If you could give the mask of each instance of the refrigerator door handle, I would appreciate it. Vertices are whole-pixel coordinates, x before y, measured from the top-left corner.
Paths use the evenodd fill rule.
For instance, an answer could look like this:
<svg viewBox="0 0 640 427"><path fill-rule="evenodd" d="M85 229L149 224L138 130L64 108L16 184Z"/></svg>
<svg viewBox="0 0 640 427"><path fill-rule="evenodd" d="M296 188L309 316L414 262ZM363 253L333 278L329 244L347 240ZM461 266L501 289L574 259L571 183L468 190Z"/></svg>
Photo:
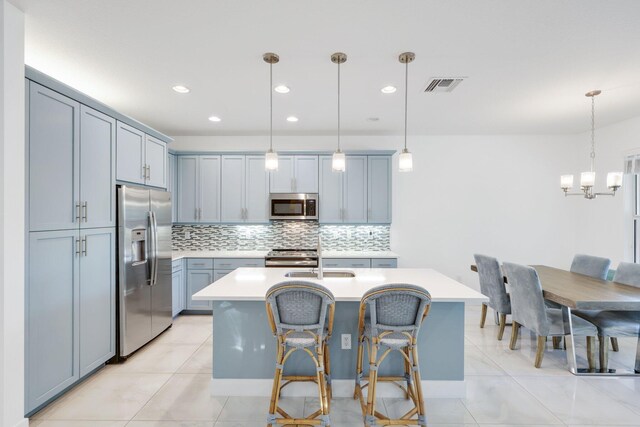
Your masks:
<svg viewBox="0 0 640 427"><path fill-rule="evenodd" d="M148 214L149 232L148 238L147 253L147 260L149 260L149 277L148 281L150 286L154 286L154 277L156 265L155 252L155 240L154 235L153 216L153 212L149 210Z"/></svg>
<svg viewBox="0 0 640 427"><path fill-rule="evenodd" d="M156 285L158 278L158 233L157 220L155 212L152 212L153 226L153 257L154 261L153 284Z"/></svg>

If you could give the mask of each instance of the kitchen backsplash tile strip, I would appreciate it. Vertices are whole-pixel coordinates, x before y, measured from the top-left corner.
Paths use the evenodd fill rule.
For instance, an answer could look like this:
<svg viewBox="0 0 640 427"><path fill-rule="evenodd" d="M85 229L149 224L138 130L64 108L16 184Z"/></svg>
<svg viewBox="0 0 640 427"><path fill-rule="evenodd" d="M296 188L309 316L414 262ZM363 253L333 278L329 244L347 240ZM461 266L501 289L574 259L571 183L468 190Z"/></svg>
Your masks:
<svg viewBox="0 0 640 427"><path fill-rule="evenodd" d="M315 222L301 221L275 221L270 224L254 225L174 225L172 229L173 250L268 250L276 248L316 248L318 234L322 236L323 248L327 250L348 251L358 250L367 251L390 251L390 225L321 225ZM190 239L186 238L187 233L191 234Z"/></svg>

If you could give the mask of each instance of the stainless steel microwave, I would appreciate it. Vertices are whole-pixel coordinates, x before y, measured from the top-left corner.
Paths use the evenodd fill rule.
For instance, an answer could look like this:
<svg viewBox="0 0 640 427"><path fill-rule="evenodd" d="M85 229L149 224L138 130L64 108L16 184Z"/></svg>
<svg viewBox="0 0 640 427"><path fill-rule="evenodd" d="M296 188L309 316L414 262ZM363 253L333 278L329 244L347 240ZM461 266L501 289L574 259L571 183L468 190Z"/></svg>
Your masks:
<svg viewBox="0 0 640 427"><path fill-rule="evenodd" d="M318 220L318 194L314 193L272 193L270 196L270 219L283 220L289 219L294 220Z"/></svg>

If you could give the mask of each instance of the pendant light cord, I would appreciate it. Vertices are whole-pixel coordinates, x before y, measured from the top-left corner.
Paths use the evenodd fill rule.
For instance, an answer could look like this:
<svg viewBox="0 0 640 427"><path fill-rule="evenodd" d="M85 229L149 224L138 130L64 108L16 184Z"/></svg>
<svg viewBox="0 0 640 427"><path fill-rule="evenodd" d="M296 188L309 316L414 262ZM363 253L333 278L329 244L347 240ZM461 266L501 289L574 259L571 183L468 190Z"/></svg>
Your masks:
<svg viewBox="0 0 640 427"><path fill-rule="evenodd" d="M407 146L407 122L408 100L407 102L408 94L408 63L410 61L405 62L405 103L404 108L405 106L404 128L404 148L406 152Z"/></svg>
<svg viewBox="0 0 640 427"><path fill-rule="evenodd" d="M269 88L270 94L270 153L272 150L273 128L273 89L272 68L273 64L271 63L269 64L270 68L270 84Z"/></svg>
<svg viewBox="0 0 640 427"><path fill-rule="evenodd" d="M341 148L340 133L341 135L340 127L341 121L340 123L340 118L341 114L340 113L341 89L340 80L341 82L340 67L340 59L338 62L338 83L337 81L338 86L337 107L337 111L338 115L337 120L337 129L338 133L337 137L338 143L338 150L339 152Z"/></svg>
<svg viewBox="0 0 640 427"><path fill-rule="evenodd" d="M591 99L592 103L591 108L591 151L590 155L591 159L591 172L594 172L595 168L595 96L592 96Z"/></svg>

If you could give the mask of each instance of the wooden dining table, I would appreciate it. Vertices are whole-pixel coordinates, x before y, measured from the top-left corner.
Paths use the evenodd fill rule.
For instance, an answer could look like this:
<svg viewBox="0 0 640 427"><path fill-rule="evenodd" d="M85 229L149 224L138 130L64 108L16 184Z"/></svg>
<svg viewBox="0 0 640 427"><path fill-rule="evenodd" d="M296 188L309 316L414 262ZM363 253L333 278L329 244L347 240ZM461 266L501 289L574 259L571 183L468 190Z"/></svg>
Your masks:
<svg viewBox="0 0 640 427"><path fill-rule="evenodd" d="M555 302L561 305L565 330L565 336L567 359L570 372L576 375L640 375L640 333L638 337L634 370L609 369L605 371L596 371L585 368L578 367L576 357L571 314L572 310L640 311L640 288L600 279L552 267L541 265L532 265L538 274L543 292L543 297L547 300ZM477 272L477 265L471 265L471 270ZM508 284L506 276L504 282Z"/></svg>

